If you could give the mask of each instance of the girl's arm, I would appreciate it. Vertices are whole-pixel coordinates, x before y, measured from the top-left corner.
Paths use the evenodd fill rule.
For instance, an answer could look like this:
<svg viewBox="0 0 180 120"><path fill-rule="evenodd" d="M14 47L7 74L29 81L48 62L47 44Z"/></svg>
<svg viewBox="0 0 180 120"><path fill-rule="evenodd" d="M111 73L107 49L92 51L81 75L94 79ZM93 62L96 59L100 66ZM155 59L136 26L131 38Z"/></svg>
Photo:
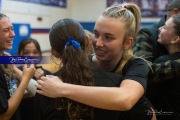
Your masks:
<svg viewBox="0 0 180 120"><path fill-rule="evenodd" d="M17 109L20 103L22 98L23 98L24 92L28 84L30 79L34 74L35 69L33 65L30 65L28 68L27 65L24 66L24 67L22 79L19 86L18 87L15 93L13 94L15 95L10 96L12 97L8 99L8 107L7 111L2 114L0 114L0 120L9 120Z"/></svg>
<svg viewBox="0 0 180 120"><path fill-rule="evenodd" d="M144 94L144 90L143 86L139 83L133 80L127 79L122 81L120 87L103 87L87 86L83 86L65 83L62 82L59 78L54 76L49 76L51 77L42 77L42 80L38 80L38 84L36 86L41 90L37 90L37 93L50 97L54 98L61 97L65 97L84 104L103 109L114 110L119 110L123 111L130 110L137 102L142 96Z"/></svg>
<svg viewBox="0 0 180 120"><path fill-rule="evenodd" d="M37 83L36 80L35 80L31 78L28 84L27 89L30 94L34 96L36 92L36 89L35 84ZM19 69L18 70L17 66L13 65L13 69L16 74L17 74L19 82L21 82L23 76L23 72ZM35 70L35 72L36 72L36 71ZM35 73L34 72L34 74L35 74ZM33 74L33 76L34 76L34 75Z"/></svg>

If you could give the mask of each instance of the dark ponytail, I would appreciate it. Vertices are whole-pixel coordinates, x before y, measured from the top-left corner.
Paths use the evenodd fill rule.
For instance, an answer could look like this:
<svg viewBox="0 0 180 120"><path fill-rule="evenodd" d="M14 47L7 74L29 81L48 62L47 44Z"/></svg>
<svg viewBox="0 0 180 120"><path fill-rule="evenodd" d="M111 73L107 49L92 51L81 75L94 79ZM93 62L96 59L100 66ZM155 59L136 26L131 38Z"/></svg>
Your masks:
<svg viewBox="0 0 180 120"><path fill-rule="evenodd" d="M91 86L94 85L93 76L90 63L86 54L85 47L85 45L86 35L82 26L76 21L72 19L63 19L58 21L53 25L51 30L50 31L50 41L52 49L53 49L58 52L58 53L60 57L62 65L63 64L58 73L58 76L64 81L62 82L68 83L87 86ZM56 98L55 101L56 108L60 110L63 109L67 109L67 119L73 120L86 118L89 119L93 119L93 108L89 106L76 102L66 98ZM66 47L66 43L68 42L70 35L74 41L79 43L81 45L77 48L72 44L68 44Z"/></svg>

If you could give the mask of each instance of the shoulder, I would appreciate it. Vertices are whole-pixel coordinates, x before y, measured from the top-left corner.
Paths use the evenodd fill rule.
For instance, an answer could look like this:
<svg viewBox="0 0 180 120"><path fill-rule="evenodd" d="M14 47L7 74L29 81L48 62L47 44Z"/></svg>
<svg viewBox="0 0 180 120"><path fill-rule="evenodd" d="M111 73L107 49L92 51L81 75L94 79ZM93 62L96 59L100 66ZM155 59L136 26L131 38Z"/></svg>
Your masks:
<svg viewBox="0 0 180 120"><path fill-rule="evenodd" d="M150 35L155 35L159 32L158 31L159 28L157 23L154 23L154 24L141 28L139 32L138 36L141 35L142 35L152 38L150 37L154 37Z"/></svg>
<svg viewBox="0 0 180 120"><path fill-rule="evenodd" d="M52 75L53 73L47 70L42 67L43 72L44 70L44 75Z"/></svg>
<svg viewBox="0 0 180 120"><path fill-rule="evenodd" d="M124 80L128 79L133 80L138 82L142 85L144 89L146 89L148 76L149 70L149 69L148 65L144 59L140 58L133 58L129 60L126 64L123 70L124 78Z"/></svg>
<svg viewBox="0 0 180 120"><path fill-rule="evenodd" d="M155 37L159 37L156 35L159 34L159 27L163 26L165 23L166 16L164 16L159 20L160 21L151 25L146 26L141 28L138 34L138 36L145 36L151 38L152 40L157 38Z"/></svg>
<svg viewBox="0 0 180 120"><path fill-rule="evenodd" d="M149 71L150 70L149 67L148 63L142 58L136 57L134 57L130 59L126 64L123 69L123 75L125 75L125 77L130 76L128 77L132 77L132 79L133 79L141 77L147 78Z"/></svg>
<svg viewBox="0 0 180 120"><path fill-rule="evenodd" d="M40 65L36 66L36 69L38 69L38 68L44 71L44 75L51 75L53 73L49 71L46 69L42 67L44 66L38 66Z"/></svg>
<svg viewBox="0 0 180 120"><path fill-rule="evenodd" d="M140 58L136 57L138 58L133 58L128 61L125 65L123 69L122 74L123 74L125 79L130 79L139 81L137 80L141 79L147 79L149 71L150 71L150 68L148 64L144 59Z"/></svg>
<svg viewBox="0 0 180 120"><path fill-rule="evenodd" d="M11 54L7 52L4 52L4 55L7 56L11 56Z"/></svg>
<svg viewBox="0 0 180 120"><path fill-rule="evenodd" d="M140 66L148 67L148 64L146 60L140 57L134 57L130 59L129 59L125 66L125 67L129 68L133 67Z"/></svg>

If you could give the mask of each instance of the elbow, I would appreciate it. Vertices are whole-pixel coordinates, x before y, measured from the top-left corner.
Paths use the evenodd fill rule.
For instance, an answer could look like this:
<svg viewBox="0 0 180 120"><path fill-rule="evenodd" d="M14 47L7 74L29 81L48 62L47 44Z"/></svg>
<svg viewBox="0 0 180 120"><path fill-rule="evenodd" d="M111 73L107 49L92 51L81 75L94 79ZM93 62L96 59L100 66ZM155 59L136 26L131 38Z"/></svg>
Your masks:
<svg viewBox="0 0 180 120"><path fill-rule="evenodd" d="M137 103L135 101L130 98L132 97L126 97L128 98L121 99L119 102L118 107L119 105L118 110L124 111L127 111L131 109L132 109L132 107Z"/></svg>
<svg viewBox="0 0 180 120"><path fill-rule="evenodd" d="M127 111L131 109L133 109L131 108L135 105L131 102L124 101L122 108L123 111Z"/></svg>

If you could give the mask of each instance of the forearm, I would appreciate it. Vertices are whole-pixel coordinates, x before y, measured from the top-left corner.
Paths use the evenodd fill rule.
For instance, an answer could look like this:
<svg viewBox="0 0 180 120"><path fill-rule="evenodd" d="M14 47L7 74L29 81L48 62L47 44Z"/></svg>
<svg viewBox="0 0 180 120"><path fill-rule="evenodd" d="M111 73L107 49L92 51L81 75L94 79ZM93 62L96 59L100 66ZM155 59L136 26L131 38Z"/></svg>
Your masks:
<svg viewBox="0 0 180 120"><path fill-rule="evenodd" d="M131 109L134 104L139 100L139 98L135 100L133 99L133 95L131 96L131 93L133 92L128 91L123 87L92 87L83 86L68 84L64 83L63 88L63 97L65 97L81 103L98 108L112 110L116 110L125 111ZM126 94L124 93L129 92L130 94Z"/></svg>
<svg viewBox="0 0 180 120"><path fill-rule="evenodd" d="M19 86L18 87L16 91L11 97L10 99L9 97L8 103L8 107L7 111L0 115L0 120L10 120L10 119L14 113L17 109L23 97L25 89L26 89L28 83L27 80L29 78L23 77L23 79Z"/></svg>

